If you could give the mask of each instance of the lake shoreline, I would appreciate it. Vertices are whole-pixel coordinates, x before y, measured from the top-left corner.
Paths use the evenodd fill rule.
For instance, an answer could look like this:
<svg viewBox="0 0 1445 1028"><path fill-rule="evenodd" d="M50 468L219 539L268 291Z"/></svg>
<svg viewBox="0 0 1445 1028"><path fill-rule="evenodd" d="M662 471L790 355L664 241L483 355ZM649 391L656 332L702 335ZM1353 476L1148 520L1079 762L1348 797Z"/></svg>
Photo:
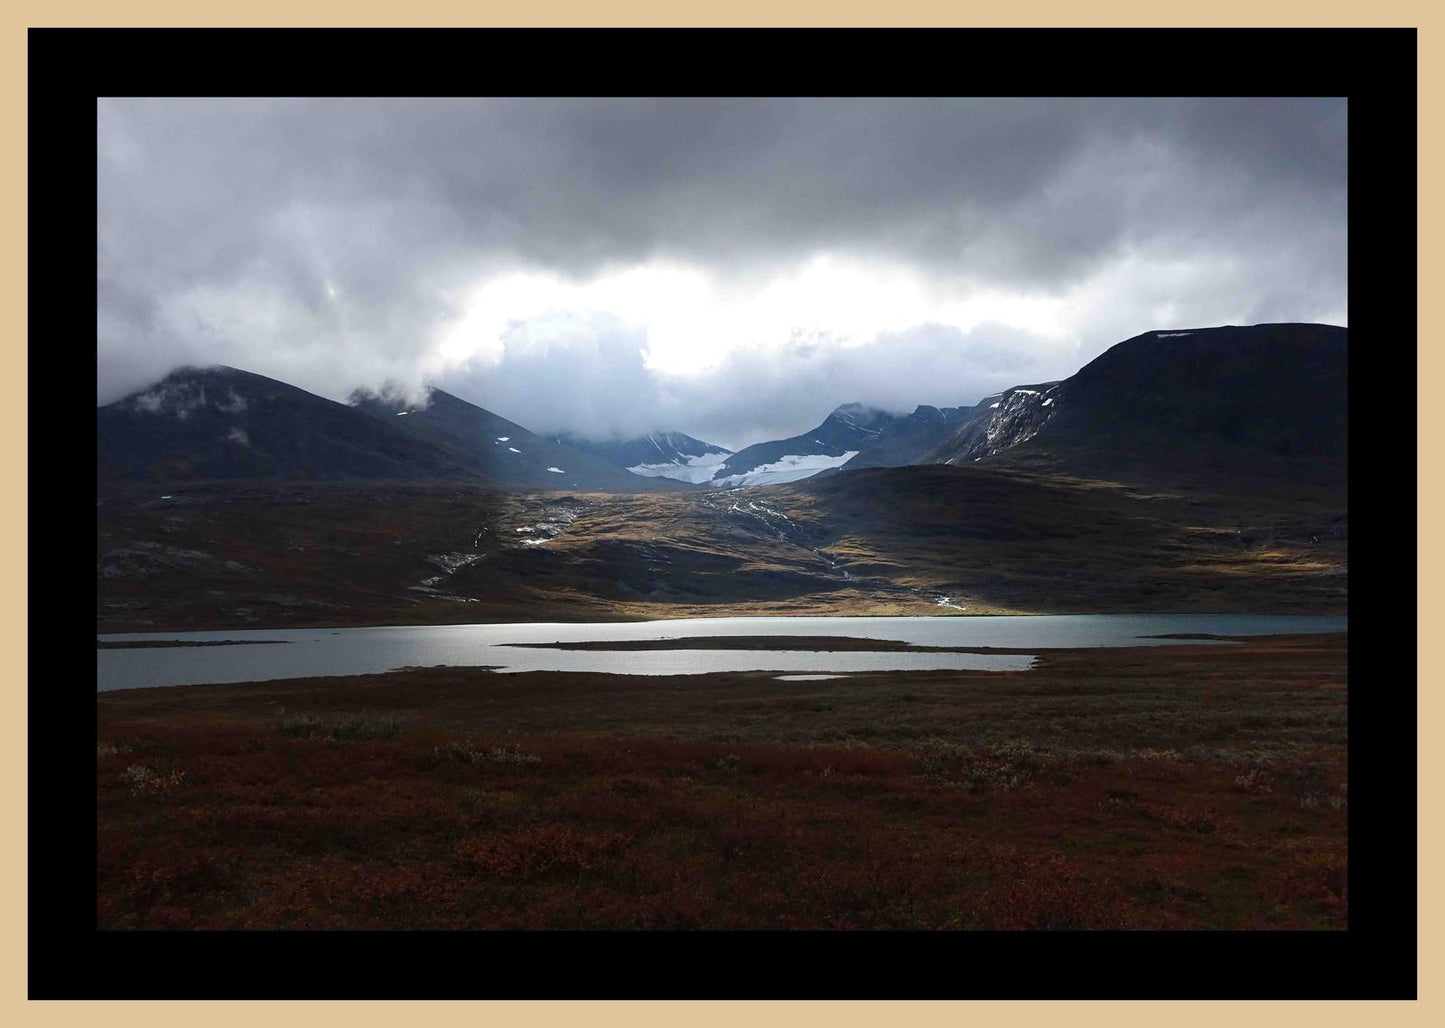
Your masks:
<svg viewBox="0 0 1445 1028"><path fill-rule="evenodd" d="M212 640L196 641L171 639L155 640L103 640L97 639L97 649L147 649L247 645L287 644L290 640Z"/></svg>
<svg viewBox="0 0 1445 1028"><path fill-rule="evenodd" d="M1231 646L1252 635L1347 631L1347 619L1335 617L1086 615L970 620L931 617L859 621L826 617L698 620L601 626L583 623L369 628L346 630L257 630L252 633L204 633L180 639L164 636L100 640L96 690L380 673L403 667L488 666L509 674L530 671L588 672L658 676L756 670L801 673L949 670L1025 670L1041 649L1188 645ZM299 643L293 646L247 646L228 651L222 646L253 641Z"/></svg>
<svg viewBox="0 0 1445 1028"><path fill-rule="evenodd" d="M671 639L528 643L500 643L496 645L512 648L610 652L618 651L695 650L778 650L808 652L864 652L957 653L1035 655L1036 648L942 646L911 644L907 642L857 637L783 636L696 636Z"/></svg>

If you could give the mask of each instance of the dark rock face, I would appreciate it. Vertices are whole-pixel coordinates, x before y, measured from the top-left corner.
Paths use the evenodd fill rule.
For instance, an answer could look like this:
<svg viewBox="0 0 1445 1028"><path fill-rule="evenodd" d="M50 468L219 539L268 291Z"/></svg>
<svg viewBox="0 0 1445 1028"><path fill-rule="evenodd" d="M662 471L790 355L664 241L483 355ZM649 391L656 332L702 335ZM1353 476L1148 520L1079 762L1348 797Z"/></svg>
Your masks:
<svg viewBox="0 0 1445 1028"><path fill-rule="evenodd" d="M1054 416L1060 382L1013 387L1000 393L985 397L962 418L935 450L928 453L917 463L959 463L996 454L1029 440ZM947 451L951 459L937 459L939 451Z"/></svg>

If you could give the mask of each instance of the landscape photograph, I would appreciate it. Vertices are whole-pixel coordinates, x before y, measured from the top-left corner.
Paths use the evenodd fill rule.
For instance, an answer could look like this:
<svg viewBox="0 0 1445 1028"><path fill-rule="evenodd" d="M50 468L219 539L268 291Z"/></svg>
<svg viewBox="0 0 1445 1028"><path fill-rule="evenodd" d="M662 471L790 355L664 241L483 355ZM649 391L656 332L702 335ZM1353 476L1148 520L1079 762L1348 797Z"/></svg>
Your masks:
<svg viewBox="0 0 1445 1028"><path fill-rule="evenodd" d="M1349 99L1229 97L99 98L97 104L96 927L101 933L210 932L1349 932Z"/></svg>

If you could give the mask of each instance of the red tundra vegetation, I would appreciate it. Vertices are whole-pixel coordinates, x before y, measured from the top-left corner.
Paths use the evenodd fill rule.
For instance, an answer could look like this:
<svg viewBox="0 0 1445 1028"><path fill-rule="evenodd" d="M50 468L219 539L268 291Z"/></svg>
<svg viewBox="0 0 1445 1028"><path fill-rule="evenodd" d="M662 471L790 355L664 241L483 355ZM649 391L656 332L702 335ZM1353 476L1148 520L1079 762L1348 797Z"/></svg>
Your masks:
<svg viewBox="0 0 1445 1028"><path fill-rule="evenodd" d="M877 674L813 682L781 682L762 672L669 679L570 674L501 675L457 667L345 678L101 693L97 769L99 817L99 928L626 929L1172 929L1176 928L1341 929L1348 925L1345 637L1255 640L1244 645L1052 652L1035 671Z"/></svg>

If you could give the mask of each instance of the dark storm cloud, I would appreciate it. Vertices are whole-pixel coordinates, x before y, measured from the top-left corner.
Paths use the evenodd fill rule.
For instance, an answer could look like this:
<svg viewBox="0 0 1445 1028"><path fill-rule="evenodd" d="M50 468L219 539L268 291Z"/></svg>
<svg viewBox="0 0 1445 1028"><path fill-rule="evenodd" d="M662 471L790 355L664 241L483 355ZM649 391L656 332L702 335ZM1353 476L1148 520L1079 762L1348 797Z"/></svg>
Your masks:
<svg viewBox="0 0 1445 1028"><path fill-rule="evenodd" d="M102 100L98 112L98 398L105 403L182 362L222 362L273 375L333 397L388 379L413 382L440 334L459 315L455 298L476 280L509 270L544 270L580 278L655 259L701 266L743 289L819 252L904 265L935 292L993 289L1044 297L1082 295L1078 324L1069 326L1076 355L1085 358L1140 330L1194 322L1341 319L1346 311L1345 216L1347 182L1344 100ZM614 393L569 406L620 423L634 421L641 405L662 411L676 389L636 367L637 330L593 325L593 334L625 341L601 346L597 361L618 361ZM769 385L772 409L719 378L717 430L744 423L723 410L773 409L790 401L787 378L757 367L749 373ZM515 340L487 393L540 394ZM943 344L924 355L940 374L968 374L968 346ZM1057 359L1057 341L992 336L1027 351L1024 365ZM862 367L850 351L820 345L818 366ZM765 356L739 351L722 362L724 373ZM1091 305L1087 291L1113 281L1113 293ZM796 370L814 366L793 355L775 361ZM874 371L907 384L909 376L879 365ZM501 411L527 423L529 411Z"/></svg>

